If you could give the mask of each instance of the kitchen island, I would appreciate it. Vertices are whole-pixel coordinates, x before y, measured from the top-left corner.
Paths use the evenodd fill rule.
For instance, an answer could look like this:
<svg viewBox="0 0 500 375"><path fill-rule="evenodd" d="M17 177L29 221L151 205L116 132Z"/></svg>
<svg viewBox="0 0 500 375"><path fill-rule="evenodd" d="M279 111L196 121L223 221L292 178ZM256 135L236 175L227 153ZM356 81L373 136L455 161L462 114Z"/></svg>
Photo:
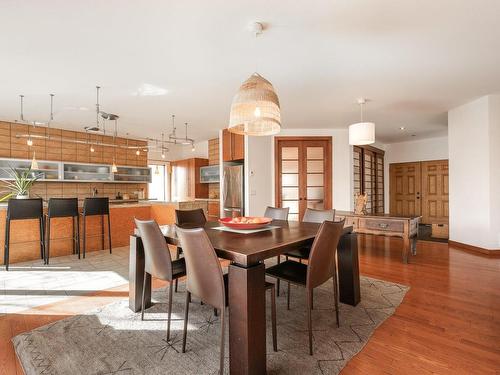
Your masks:
<svg viewBox="0 0 500 375"><path fill-rule="evenodd" d="M134 218L141 219L154 219L161 225L175 223L175 209L188 209L201 208L207 211L207 201L200 200L179 202L149 201L145 200L127 203L127 201L120 202L116 201L110 203L110 213L112 248L129 246L129 236L134 233ZM10 264L39 259L40 254L38 220L17 220L11 222L10 241ZM50 249L51 257L70 255L73 251L71 235L72 231L72 218L52 218L51 223L51 244ZM101 221L99 216L87 217L87 252L102 250L101 237ZM7 203L0 204L0 264L4 264L5 222L6 224ZM83 224L80 219L80 242L82 247L83 232L82 228ZM107 242L107 227L105 227L105 245Z"/></svg>

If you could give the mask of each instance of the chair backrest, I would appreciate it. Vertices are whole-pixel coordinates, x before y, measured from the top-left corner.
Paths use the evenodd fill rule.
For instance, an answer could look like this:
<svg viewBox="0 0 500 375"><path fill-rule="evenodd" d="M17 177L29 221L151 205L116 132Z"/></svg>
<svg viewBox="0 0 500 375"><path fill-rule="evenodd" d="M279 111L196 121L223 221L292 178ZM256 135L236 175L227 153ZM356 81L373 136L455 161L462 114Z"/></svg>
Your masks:
<svg viewBox="0 0 500 375"><path fill-rule="evenodd" d="M305 212L302 220L303 222L316 223L322 223L325 221L334 221L335 219L335 211L334 209L328 210L319 210L315 209L307 208Z"/></svg>
<svg viewBox="0 0 500 375"><path fill-rule="evenodd" d="M268 206L265 211L265 212L264 216L270 218L274 220L288 220L288 218L289 208L280 208L272 207Z"/></svg>
<svg viewBox="0 0 500 375"><path fill-rule="evenodd" d="M9 220L13 220L34 219L43 217L43 203L41 198L33 198L31 199L9 199L8 203L7 212L7 217Z"/></svg>
<svg viewBox="0 0 500 375"><path fill-rule="evenodd" d="M93 197L91 198L84 198L83 213L85 216L100 215L109 215L109 197Z"/></svg>
<svg viewBox="0 0 500 375"><path fill-rule="evenodd" d="M188 228L192 228L203 227L207 221L204 213L203 209L199 209L187 210L175 210L176 218L176 224L181 227Z"/></svg>
<svg viewBox="0 0 500 375"><path fill-rule="evenodd" d="M143 244L145 257L145 271L155 277L165 280L172 280L172 261L169 249L164 237L157 223L153 220L147 220L145 221L134 219Z"/></svg>
<svg viewBox="0 0 500 375"><path fill-rule="evenodd" d="M321 225L319 230L312 245L309 257L308 264L306 287L311 289L321 285L333 276L336 277L335 260L336 253L339 240L342 234L345 220L335 222L331 221L324 221Z"/></svg>
<svg viewBox="0 0 500 375"><path fill-rule="evenodd" d="M79 215L78 207L78 198L50 198L48 205L48 217L74 217Z"/></svg>
<svg viewBox="0 0 500 375"><path fill-rule="evenodd" d="M187 280L186 286L187 290L205 302L216 308L223 309L226 305L224 280L221 266L213 247L206 233L203 228L188 229L177 227L177 234L185 256Z"/></svg>

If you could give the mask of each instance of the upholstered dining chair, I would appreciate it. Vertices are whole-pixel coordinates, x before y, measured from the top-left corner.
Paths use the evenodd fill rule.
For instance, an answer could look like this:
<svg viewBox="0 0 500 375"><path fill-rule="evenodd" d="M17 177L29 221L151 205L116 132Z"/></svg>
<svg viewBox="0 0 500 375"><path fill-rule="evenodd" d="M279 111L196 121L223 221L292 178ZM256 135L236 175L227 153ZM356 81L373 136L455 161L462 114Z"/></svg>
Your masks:
<svg viewBox="0 0 500 375"><path fill-rule="evenodd" d="M282 220L286 221L288 220L289 208L280 208L268 206L265 211L265 212L264 216L270 218L274 220Z"/></svg>
<svg viewBox="0 0 500 375"><path fill-rule="evenodd" d="M336 222L330 221L323 222L313 243L307 265L302 263L288 260L266 269L266 275L280 279L286 280L288 283L287 308L290 309L290 283L301 286L306 288L307 293L307 312L309 336L309 354L313 355L312 332L312 300L313 290L323 284L331 278L333 278L334 302L337 328L339 325L338 288L337 276L336 253L339 240L342 234L344 224L344 220Z"/></svg>
<svg viewBox="0 0 500 375"><path fill-rule="evenodd" d="M186 284L186 302L183 335L182 352L185 353L186 349L187 329L189 310L189 304L193 295L199 298L216 309L220 309L221 326L220 349L220 374L223 374L224 366L224 355L225 331L226 311L225 307L228 306L228 276L223 274L222 268L214 249L206 233L203 228L187 229L183 229L178 226L176 231L184 252L184 258L186 262L187 279ZM274 284L267 282L265 284L266 290L271 290L271 301L273 348L277 352L276 312Z"/></svg>
<svg viewBox="0 0 500 375"><path fill-rule="evenodd" d="M302 219L302 222L311 223L322 223L325 221L335 221L335 209L322 210L307 208ZM303 259L308 259L311 247L309 246L305 246L300 248L294 249L284 254L287 261L289 257L298 258L300 263Z"/></svg>
<svg viewBox="0 0 500 375"><path fill-rule="evenodd" d="M153 220L148 220L144 221L135 219L135 223L141 237L143 243L145 260L145 270L143 282L143 286L141 312L141 320L144 320L145 288L147 275L169 282L168 318L167 319L167 342L170 338L170 330L173 290L173 281L178 279L186 275L186 270L185 259L181 259L172 261L169 249L164 237L157 223Z"/></svg>
<svg viewBox="0 0 500 375"><path fill-rule="evenodd" d="M175 210L176 224L181 227L194 228L203 227L207 221L203 209L199 208L200 209L186 210ZM176 255L176 259L179 259L182 252L182 248L177 245ZM178 280L175 281L175 292L179 291L178 290Z"/></svg>

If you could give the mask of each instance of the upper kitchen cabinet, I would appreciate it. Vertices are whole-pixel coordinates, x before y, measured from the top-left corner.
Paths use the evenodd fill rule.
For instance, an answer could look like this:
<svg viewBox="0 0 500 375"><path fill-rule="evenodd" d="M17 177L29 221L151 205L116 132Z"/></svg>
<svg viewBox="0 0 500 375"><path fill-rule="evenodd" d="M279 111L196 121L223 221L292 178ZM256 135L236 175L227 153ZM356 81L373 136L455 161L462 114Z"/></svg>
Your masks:
<svg viewBox="0 0 500 375"><path fill-rule="evenodd" d="M208 184L200 183L200 168L208 165L208 159L196 158L191 158L189 159L179 160L171 163L172 167L172 198L174 201L193 200L197 198L208 198Z"/></svg>
<svg viewBox="0 0 500 375"><path fill-rule="evenodd" d="M226 129L224 129L222 139L222 155L223 161L230 161L243 160L245 152L244 149L244 136L236 134L230 132Z"/></svg>

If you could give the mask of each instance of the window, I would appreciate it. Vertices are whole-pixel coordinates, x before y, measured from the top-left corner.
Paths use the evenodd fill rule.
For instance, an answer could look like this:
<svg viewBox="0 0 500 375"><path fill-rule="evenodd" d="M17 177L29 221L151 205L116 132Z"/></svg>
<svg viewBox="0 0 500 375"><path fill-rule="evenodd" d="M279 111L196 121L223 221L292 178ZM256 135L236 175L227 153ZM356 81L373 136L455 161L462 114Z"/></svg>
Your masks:
<svg viewBox="0 0 500 375"><path fill-rule="evenodd" d="M166 173L165 175L166 165L151 164L149 166L152 172L152 176L151 183L148 184L148 199L154 199L158 200L163 201L167 200L166 191L165 186L166 188Z"/></svg>
<svg viewBox="0 0 500 375"><path fill-rule="evenodd" d="M359 194L366 193L368 198L366 210L368 214L384 213L384 151L370 146L354 146L353 151L354 194L359 193Z"/></svg>

